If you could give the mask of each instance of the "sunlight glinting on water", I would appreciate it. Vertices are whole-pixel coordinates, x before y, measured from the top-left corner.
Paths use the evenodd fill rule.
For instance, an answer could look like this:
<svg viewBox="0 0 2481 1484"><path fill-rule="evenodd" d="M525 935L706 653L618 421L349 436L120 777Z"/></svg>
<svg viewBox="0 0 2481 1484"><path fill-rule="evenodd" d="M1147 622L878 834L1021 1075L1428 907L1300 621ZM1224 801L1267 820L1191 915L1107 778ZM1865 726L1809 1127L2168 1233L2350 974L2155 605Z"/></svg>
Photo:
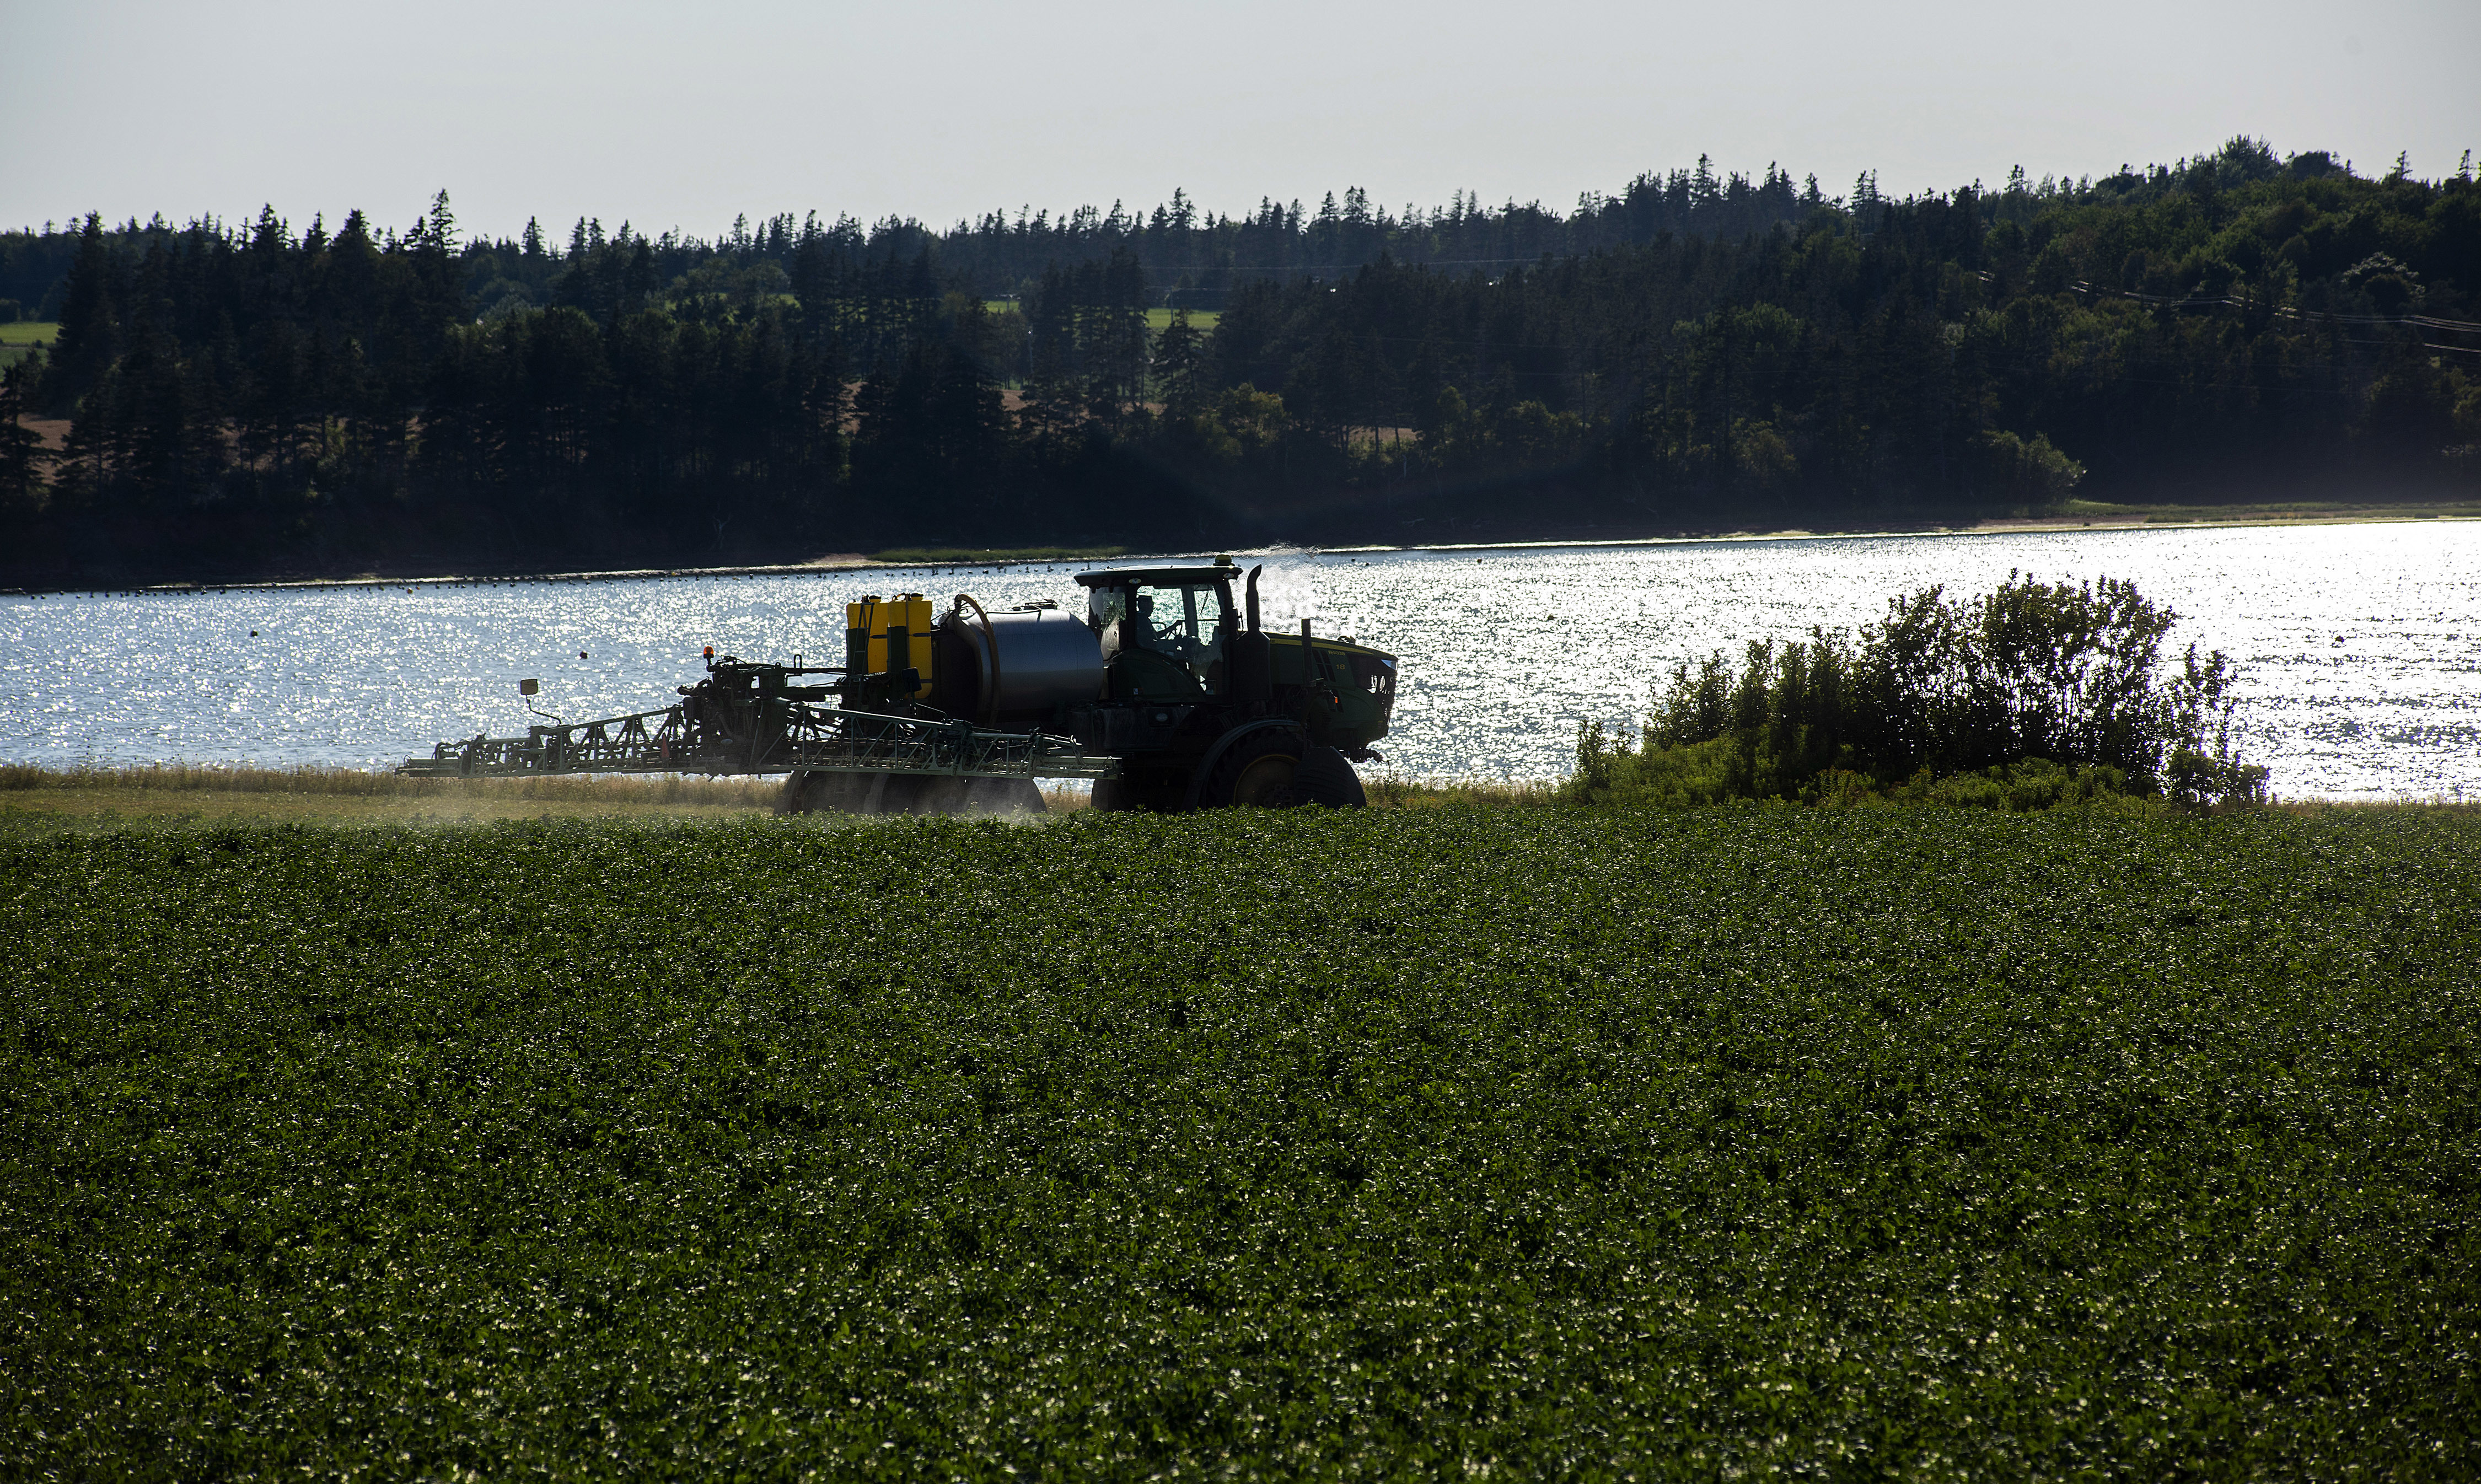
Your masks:
<svg viewBox="0 0 2481 1484"><path fill-rule="evenodd" d="M2285 796L2378 797L2481 792L2481 524L2417 524L1882 537L1376 553L1267 553L1262 588L1268 624L1352 637L1400 656L1402 679L1385 770L1436 778L1552 778L1568 770L1580 722L1634 727L1653 684L1676 664L1723 649L1876 620L1890 596L1936 584L1971 596L2022 569L2048 579L2123 576L2182 615L2174 641L2226 649L2241 664L2246 750ZM0 756L51 764L194 761L389 766L443 739L520 732L531 720L515 685L538 677L541 709L571 720L659 707L698 675L701 645L753 659L840 660L844 603L866 592L921 591L942 605L962 590L996 608L1043 597L1077 601L1072 565L719 577L238 590L192 595L52 595L0 599Z"/></svg>

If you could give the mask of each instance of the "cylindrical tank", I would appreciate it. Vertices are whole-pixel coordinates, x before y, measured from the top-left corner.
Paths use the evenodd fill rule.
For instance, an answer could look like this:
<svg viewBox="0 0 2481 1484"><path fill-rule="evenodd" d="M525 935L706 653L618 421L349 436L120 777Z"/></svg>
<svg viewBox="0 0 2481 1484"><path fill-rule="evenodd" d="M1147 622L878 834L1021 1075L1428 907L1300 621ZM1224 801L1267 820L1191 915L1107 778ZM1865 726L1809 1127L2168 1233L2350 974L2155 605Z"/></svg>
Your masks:
<svg viewBox="0 0 2481 1484"><path fill-rule="evenodd" d="M931 704L992 728L1019 729L1049 720L1057 706L1097 699L1103 689L1104 669L1099 639L1082 619L1058 610L992 612L987 640L997 646L997 694L989 691L990 659L981 619L973 612L950 612L942 617L937 690Z"/></svg>

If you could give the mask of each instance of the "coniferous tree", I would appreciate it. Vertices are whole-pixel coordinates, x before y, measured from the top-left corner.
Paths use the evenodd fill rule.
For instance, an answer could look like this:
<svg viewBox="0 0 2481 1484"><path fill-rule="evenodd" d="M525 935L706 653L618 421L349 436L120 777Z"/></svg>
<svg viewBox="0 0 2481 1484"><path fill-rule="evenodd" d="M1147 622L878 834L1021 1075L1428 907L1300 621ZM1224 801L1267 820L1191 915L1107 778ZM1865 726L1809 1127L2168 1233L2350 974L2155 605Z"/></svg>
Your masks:
<svg viewBox="0 0 2481 1484"><path fill-rule="evenodd" d="M120 351L114 263L105 247L99 214L90 213L80 233L76 256L69 269L53 351L39 396L40 404L57 413L66 413L100 383Z"/></svg>

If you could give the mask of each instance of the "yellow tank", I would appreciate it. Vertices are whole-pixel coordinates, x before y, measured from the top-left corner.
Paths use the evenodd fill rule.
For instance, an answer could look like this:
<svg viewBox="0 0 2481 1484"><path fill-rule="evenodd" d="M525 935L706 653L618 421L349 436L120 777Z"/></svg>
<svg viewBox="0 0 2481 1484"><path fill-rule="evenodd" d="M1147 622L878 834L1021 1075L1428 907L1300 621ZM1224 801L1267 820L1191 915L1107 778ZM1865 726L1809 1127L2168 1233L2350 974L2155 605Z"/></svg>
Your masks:
<svg viewBox="0 0 2481 1484"><path fill-rule="evenodd" d="M935 655L932 604L924 595L908 593L888 600L873 595L847 604L847 669L862 673L880 673L909 666L921 671L921 685L915 693L918 699L930 695ZM901 643L891 647L899 633L902 636Z"/></svg>

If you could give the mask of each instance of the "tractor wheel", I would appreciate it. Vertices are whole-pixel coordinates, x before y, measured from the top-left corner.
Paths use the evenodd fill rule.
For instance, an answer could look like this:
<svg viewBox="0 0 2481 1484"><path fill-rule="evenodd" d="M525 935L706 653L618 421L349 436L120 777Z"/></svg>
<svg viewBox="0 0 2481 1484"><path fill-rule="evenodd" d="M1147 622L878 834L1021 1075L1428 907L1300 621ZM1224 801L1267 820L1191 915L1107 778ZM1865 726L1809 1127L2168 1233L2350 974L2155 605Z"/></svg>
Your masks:
<svg viewBox="0 0 2481 1484"><path fill-rule="evenodd" d="M1292 784L1297 803L1321 805L1335 809L1367 807L1366 791L1347 759L1339 750L1324 746L1311 747L1302 759Z"/></svg>
<svg viewBox="0 0 2481 1484"><path fill-rule="evenodd" d="M1291 807L1296 803L1295 776L1301 763L1305 740L1296 730L1271 727L1249 734L1232 745L1216 763L1214 772L1200 791L1199 801L1202 807Z"/></svg>

